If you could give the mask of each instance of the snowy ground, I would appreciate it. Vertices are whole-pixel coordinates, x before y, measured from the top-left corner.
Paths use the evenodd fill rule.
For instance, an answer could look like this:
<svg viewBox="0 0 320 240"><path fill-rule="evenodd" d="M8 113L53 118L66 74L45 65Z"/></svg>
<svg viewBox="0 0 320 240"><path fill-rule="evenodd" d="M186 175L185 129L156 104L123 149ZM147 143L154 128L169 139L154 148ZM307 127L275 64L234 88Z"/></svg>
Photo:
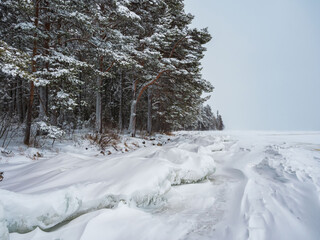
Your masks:
<svg viewBox="0 0 320 240"><path fill-rule="evenodd" d="M141 141L133 145L141 147L134 151L105 156L93 150L69 145L65 146L57 145L55 151L42 152L38 158L35 150L16 149L15 156L0 156L0 171L4 171L4 178L0 185L0 239L54 240L145 239L173 240L178 239L233 239L272 240L297 239L316 240L320 239L320 132L299 133L227 132L179 132L173 138L163 140L163 146L144 145Z"/></svg>

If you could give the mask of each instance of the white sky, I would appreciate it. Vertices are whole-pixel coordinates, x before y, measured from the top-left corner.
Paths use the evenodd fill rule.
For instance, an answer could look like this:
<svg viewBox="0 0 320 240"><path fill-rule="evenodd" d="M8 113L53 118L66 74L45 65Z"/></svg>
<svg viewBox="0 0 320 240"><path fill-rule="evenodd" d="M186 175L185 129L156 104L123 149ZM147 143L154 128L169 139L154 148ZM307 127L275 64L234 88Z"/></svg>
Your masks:
<svg viewBox="0 0 320 240"><path fill-rule="evenodd" d="M320 130L320 0L185 0L186 10L196 16L193 25L200 28L207 27L214 38L207 46L208 50L203 61L203 77L212 82L215 88L209 103L215 110L219 110L228 129L267 130Z"/></svg>

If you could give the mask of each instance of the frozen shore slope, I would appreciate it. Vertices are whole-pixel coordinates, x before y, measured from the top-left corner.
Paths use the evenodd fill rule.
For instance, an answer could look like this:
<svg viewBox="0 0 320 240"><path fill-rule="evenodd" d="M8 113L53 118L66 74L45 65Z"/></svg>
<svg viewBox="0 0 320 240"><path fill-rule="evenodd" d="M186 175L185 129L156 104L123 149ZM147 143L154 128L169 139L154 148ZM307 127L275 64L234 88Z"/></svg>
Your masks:
<svg viewBox="0 0 320 240"><path fill-rule="evenodd" d="M133 152L104 156L70 146L63 147L56 153L42 159L18 162L12 158L0 159L0 170L4 172L5 177L0 184L0 239L56 240L157 239L215 239L219 240L242 239L262 240L283 239L301 239L316 240L320 239L320 132L299 132L295 133L259 132L179 132L162 146L153 146L143 147Z"/></svg>

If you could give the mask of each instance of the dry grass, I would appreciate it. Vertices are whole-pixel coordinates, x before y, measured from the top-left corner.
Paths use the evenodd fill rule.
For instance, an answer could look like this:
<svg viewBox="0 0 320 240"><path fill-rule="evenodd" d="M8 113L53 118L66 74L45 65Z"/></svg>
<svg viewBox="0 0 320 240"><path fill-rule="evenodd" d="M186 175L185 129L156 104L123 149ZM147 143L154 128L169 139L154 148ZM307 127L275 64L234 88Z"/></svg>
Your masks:
<svg viewBox="0 0 320 240"><path fill-rule="evenodd" d="M165 132L164 134L168 136L176 136L171 132Z"/></svg>
<svg viewBox="0 0 320 240"><path fill-rule="evenodd" d="M138 148L139 148L139 145L138 144L133 142L132 145L133 145Z"/></svg>
<svg viewBox="0 0 320 240"><path fill-rule="evenodd" d="M107 147L111 147L110 146L116 149L117 144L120 142L120 138L118 134L113 132L107 132L109 133L97 134L86 134L84 138L89 140L91 143L97 145L103 152Z"/></svg>

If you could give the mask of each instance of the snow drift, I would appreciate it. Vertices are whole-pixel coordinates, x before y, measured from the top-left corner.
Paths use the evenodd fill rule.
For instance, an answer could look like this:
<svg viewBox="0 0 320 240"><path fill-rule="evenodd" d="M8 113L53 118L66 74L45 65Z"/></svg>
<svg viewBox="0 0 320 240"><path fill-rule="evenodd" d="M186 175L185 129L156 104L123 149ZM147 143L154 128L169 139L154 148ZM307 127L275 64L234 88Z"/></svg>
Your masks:
<svg viewBox="0 0 320 240"><path fill-rule="evenodd" d="M192 240L205 239L274 240L283 239L298 240L303 239L318 240L320 235L320 133L296 133L232 132L228 133L210 132L180 132L163 146L148 146L129 153L104 156L91 149L85 150L78 147L64 146L58 154L45 153L48 157L35 160L18 160L18 155L0 162L0 167L6 177L0 184L0 239L23 240L58 240L153 239Z"/></svg>
<svg viewBox="0 0 320 240"><path fill-rule="evenodd" d="M215 169L214 161L209 152L200 154L193 149L179 148L179 141L176 140L164 147L152 147L131 153L100 158L96 158L74 153L61 153L54 157L47 160L41 160L27 164L15 165L6 164L2 167L6 174L5 182L1 183L0 196L0 206L2 210L2 226L6 225L10 232L26 233L38 227L44 230L49 229L62 222L73 219L85 213L105 208L116 208L120 202L139 207L146 208L152 205L161 205L165 194L170 190L172 185L197 182L204 179L213 173Z"/></svg>

